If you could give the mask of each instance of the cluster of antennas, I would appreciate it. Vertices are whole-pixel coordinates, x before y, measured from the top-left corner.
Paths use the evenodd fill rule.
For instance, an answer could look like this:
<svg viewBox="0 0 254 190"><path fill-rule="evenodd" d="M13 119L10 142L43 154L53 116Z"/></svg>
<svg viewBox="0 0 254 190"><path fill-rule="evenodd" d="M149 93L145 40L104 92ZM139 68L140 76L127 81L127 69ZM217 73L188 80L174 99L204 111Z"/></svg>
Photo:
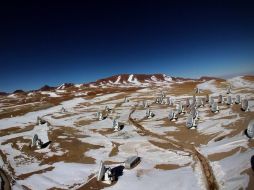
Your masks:
<svg viewBox="0 0 254 190"><path fill-rule="evenodd" d="M155 99L155 103L158 104L164 104L165 102L163 97L158 97Z"/></svg>
<svg viewBox="0 0 254 190"><path fill-rule="evenodd" d="M248 101L249 100L245 99L242 100L240 95L236 95L233 99L231 95L227 95L226 99L224 100L223 96L219 94L217 102L215 102L214 97L210 97L208 103L209 101L209 106L211 107L211 111L215 113L219 112L219 108L218 104L225 104L229 106L233 105L234 103L237 104L241 104L241 109L244 111L248 111L249 109Z"/></svg>
<svg viewBox="0 0 254 190"><path fill-rule="evenodd" d="M162 91L161 90L160 96L155 99L155 103L158 104L165 104L166 103L164 99L165 99L166 96L164 92Z"/></svg>
<svg viewBox="0 0 254 190"><path fill-rule="evenodd" d="M224 96L220 95L218 97L218 103L226 103L228 105L232 105L233 103L238 104L242 104L242 110L244 111L248 111L248 101L247 99L243 99L243 101L240 95L236 95L234 99L234 102L232 97L231 95L227 95L226 100L227 101L223 101L223 97Z"/></svg>
<svg viewBox="0 0 254 190"><path fill-rule="evenodd" d="M197 108L193 106L192 108L191 106L190 112L187 118L186 123L186 127L190 129L196 128L197 126L197 120L199 120L199 113L197 109L195 109Z"/></svg>

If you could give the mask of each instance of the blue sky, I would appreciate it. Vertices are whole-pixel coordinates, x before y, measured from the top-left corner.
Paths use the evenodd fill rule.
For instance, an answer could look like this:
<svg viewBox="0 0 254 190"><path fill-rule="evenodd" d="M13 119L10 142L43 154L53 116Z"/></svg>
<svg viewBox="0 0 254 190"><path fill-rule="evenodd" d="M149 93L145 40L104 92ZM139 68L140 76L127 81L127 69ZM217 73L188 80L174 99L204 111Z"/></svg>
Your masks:
<svg viewBox="0 0 254 190"><path fill-rule="evenodd" d="M53 86L66 82L82 83L117 74L126 73L163 73L173 76L187 77L214 76L223 76L233 74L254 73L254 6L252 1L237 1L117 1L87 1L82 3L61 1L61 3L53 3L49 1L23 2L2 5L0 9L0 56L1 70L0 91L6 91L10 92L19 89L29 90L36 89L46 84Z"/></svg>

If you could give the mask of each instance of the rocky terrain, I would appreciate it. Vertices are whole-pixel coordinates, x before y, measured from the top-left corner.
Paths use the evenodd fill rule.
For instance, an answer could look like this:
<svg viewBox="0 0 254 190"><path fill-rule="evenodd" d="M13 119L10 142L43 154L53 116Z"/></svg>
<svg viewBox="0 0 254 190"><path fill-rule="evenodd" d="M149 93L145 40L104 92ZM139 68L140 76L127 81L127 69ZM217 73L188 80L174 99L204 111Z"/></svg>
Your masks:
<svg viewBox="0 0 254 190"><path fill-rule="evenodd" d="M249 123L254 117L254 76L239 76L227 80L209 77L202 77L198 79L188 79L168 76L163 74L146 75L142 74L121 74L86 84L78 84L66 83L56 87L44 86L40 89L27 92L18 90L13 93L0 93L0 165L1 183L5 182L5 188L9 186L13 189L171 189L254 189L254 175L250 161L254 153L254 141L246 136L245 131ZM212 113L209 104L210 99L204 102L204 106L198 107L199 119L197 119L197 127L193 129L186 128L186 121L191 111L191 106L186 105L187 98L193 105L195 100L208 96L218 102L220 94L223 98L223 102L218 104L220 112ZM110 168L123 167L116 181L110 185L98 182L96 178L101 160ZM123 162L129 157L137 154L142 159L133 169L125 169ZM175 110L181 102L186 112L177 114L178 119L174 121L169 120L169 110ZM235 104L236 95L240 95L241 100L247 99L249 103L249 111L241 111L242 104ZM48 143L46 147L38 149L32 145L32 139L36 133L43 143ZM113 125L113 119L123 123L122 129L114 132ZM147 108L143 106L145 101L154 115L150 118L146 117ZM99 120L96 112L101 112L105 118ZM232 104L227 105L226 100L229 95L232 99ZM156 98L161 98L162 102L156 103ZM169 98L172 102L168 102Z"/></svg>

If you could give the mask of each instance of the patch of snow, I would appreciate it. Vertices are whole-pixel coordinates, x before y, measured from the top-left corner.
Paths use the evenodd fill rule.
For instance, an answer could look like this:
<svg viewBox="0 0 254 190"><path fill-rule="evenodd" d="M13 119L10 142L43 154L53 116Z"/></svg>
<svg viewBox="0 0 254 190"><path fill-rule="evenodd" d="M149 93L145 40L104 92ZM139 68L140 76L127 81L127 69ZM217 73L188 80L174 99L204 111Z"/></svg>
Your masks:
<svg viewBox="0 0 254 190"><path fill-rule="evenodd" d="M211 165L213 169L216 178L220 183L220 189L246 189L250 180L248 175L246 174L242 174L243 171L249 168L251 168L250 160L252 155L254 154L254 150L250 149L243 153L239 152L235 153L233 156L227 157L221 160L216 162L212 162Z"/></svg>
<svg viewBox="0 0 254 190"><path fill-rule="evenodd" d="M198 88L201 90L208 90L212 92L212 93L216 93L218 90L218 89L215 84L215 80L211 80L207 81L197 85L197 89Z"/></svg>
<svg viewBox="0 0 254 190"><path fill-rule="evenodd" d="M75 84L74 86L78 88L82 87L84 85L82 84Z"/></svg>
<svg viewBox="0 0 254 190"><path fill-rule="evenodd" d="M11 94L6 97L14 98L17 98L17 95L15 94Z"/></svg>
<svg viewBox="0 0 254 190"><path fill-rule="evenodd" d="M62 90L65 89L65 84L64 83L58 87L57 88L58 90Z"/></svg>
<svg viewBox="0 0 254 190"><path fill-rule="evenodd" d="M164 74L163 73L164 80L170 82L172 81L172 78L171 77Z"/></svg>
<svg viewBox="0 0 254 190"><path fill-rule="evenodd" d="M87 95L87 92L79 92L75 93L75 96L83 96Z"/></svg>
<svg viewBox="0 0 254 190"><path fill-rule="evenodd" d="M157 82L158 81L156 77L154 75L153 77L152 75L151 80Z"/></svg>
<svg viewBox="0 0 254 190"><path fill-rule="evenodd" d="M20 180L16 182L20 185L24 185L31 189L46 190L46 189L55 188L61 188L66 189L66 187L72 187L70 186L81 184L86 182L90 174L95 171L97 165L91 164L67 163L63 162L58 162L51 165L55 168L52 171L48 171L41 174L35 174L23 180Z"/></svg>
<svg viewBox="0 0 254 190"><path fill-rule="evenodd" d="M233 87L238 88L249 88L254 89L254 83L247 80L244 80L242 76L237 76L239 77L235 77L227 80Z"/></svg>
<svg viewBox="0 0 254 190"><path fill-rule="evenodd" d="M128 82L132 82L133 78L134 75L132 73L130 76L129 74Z"/></svg>
<svg viewBox="0 0 254 190"><path fill-rule="evenodd" d="M67 91L65 90L61 90L57 89L56 92L59 93L65 93Z"/></svg>
<svg viewBox="0 0 254 190"><path fill-rule="evenodd" d="M35 93L31 92L26 95L28 96L33 96L34 94Z"/></svg>
<svg viewBox="0 0 254 190"><path fill-rule="evenodd" d="M228 152L234 149L235 148L241 147L248 148L248 138L244 135L237 135L239 136L234 136L236 137L222 139L221 141L213 142L211 141L206 145L201 146L201 150L203 154L208 155L217 153Z"/></svg>
<svg viewBox="0 0 254 190"><path fill-rule="evenodd" d="M197 180L195 176L191 167L187 167L181 168L174 170L170 170L146 169L142 170L142 168L138 167L138 169L126 170L124 170L124 175L119 177L119 179L117 183L113 186L104 189L111 190L115 190L119 189L124 190L130 190L128 189L137 190L144 189L148 190L161 189L159 190L178 189L200 189L200 188L197 184Z"/></svg>
<svg viewBox="0 0 254 190"><path fill-rule="evenodd" d="M121 76L119 75L117 79L114 83L115 84L119 84L120 80L121 80Z"/></svg>
<svg viewBox="0 0 254 190"><path fill-rule="evenodd" d="M49 95L49 97L61 97L59 95L54 92L47 91L43 91L39 93L46 95Z"/></svg>

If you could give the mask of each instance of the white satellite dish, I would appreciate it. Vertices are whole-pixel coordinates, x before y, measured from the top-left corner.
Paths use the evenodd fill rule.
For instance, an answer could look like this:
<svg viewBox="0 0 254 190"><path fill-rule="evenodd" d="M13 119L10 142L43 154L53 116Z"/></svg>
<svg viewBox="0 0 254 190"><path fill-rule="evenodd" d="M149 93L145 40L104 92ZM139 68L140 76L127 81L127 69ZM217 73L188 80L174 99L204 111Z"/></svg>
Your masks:
<svg viewBox="0 0 254 190"><path fill-rule="evenodd" d="M151 109L147 109L146 112L146 116L147 118L151 118L155 116L153 112L151 111L149 110Z"/></svg>
<svg viewBox="0 0 254 190"><path fill-rule="evenodd" d="M103 116L101 112L98 112L97 114L98 120L103 120Z"/></svg>
<svg viewBox="0 0 254 190"><path fill-rule="evenodd" d="M246 133L246 134L249 138L253 138L254 136L254 119L250 121L247 128Z"/></svg>
<svg viewBox="0 0 254 190"><path fill-rule="evenodd" d="M66 111L66 110L63 106L60 111L61 113L65 113Z"/></svg>
<svg viewBox="0 0 254 190"><path fill-rule="evenodd" d="M39 139L37 134L36 133L33 137L32 142L32 146L36 146L36 143L38 139Z"/></svg>
<svg viewBox="0 0 254 190"><path fill-rule="evenodd" d="M114 119L113 121L113 125L114 131L119 131L120 130L120 126L119 122Z"/></svg>
<svg viewBox="0 0 254 190"><path fill-rule="evenodd" d="M169 119L170 121L174 121L177 120L177 115L176 117L175 111L174 113L172 109L170 109L169 112Z"/></svg>
<svg viewBox="0 0 254 190"><path fill-rule="evenodd" d="M198 98L196 104L197 107L203 107L204 105L204 103L202 99L200 98Z"/></svg>
<svg viewBox="0 0 254 190"><path fill-rule="evenodd" d="M242 108L240 108L244 111L248 111L249 109L248 100L246 99L245 98L242 102Z"/></svg>
<svg viewBox="0 0 254 190"><path fill-rule="evenodd" d="M214 98L212 97L210 97L209 104L210 108L212 106L214 102Z"/></svg>
<svg viewBox="0 0 254 190"><path fill-rule="evenodd" d="M173 99L169 97L167 97L167 104L169 105L173 105Z"/></svg>
<svg viewBox="0 0 254 190"><path fill-rule="evenodd" d="M101 161L98 174L97 179L97 181L102 181L103 178L105 174L106 170L104 163Z"/></svg>
<svg viewBox="0 0 254 190"><path fill-rule="evenodd" d="M215 101L212 105L211 110L213 113L218 113L219 112L219 108L217 103Z"/></svg>
<svg viewBox="0 0 254 190"><path fill-rule="evenodd" d="M110 112L112 112L112 109L110 108L106 105L105 107L105 111Z"/></svg>
<svg viewBox="0 0 254 190"><path fill-rule="evenodd" d="M178 114L182 114L181 115L185 113L184 109L181 102L180 103L176 105L176 109Z"/></svg>
<svg viewBox="0 0 254 190"><path fill-rule="evenodd" d="M232 103L232 97L231 96L227 96L227 102L226 100L227 105L231 105Z"/></svg>
<svg viewBox="0 0 254 190"><path fill-rule="evenodd" d="M190 113L191 116L192 114L193 119L199 119L199 115L198 110L194 107L192 107Z"/></svg>
<svg viewBox="0 0 254 190"><path fill-rule="evenodd" d="M187 128L192 129L190 128L195 128L197 125L194 119L193 120L193 116L191 114L187 117L186 126Z"/></svg>
<svg viewBox="0 0 254 190"><path fill-rule="evenodd" d="M236 95L235 104L240 104L241 103L241 99L240 95Z"/></svg>

